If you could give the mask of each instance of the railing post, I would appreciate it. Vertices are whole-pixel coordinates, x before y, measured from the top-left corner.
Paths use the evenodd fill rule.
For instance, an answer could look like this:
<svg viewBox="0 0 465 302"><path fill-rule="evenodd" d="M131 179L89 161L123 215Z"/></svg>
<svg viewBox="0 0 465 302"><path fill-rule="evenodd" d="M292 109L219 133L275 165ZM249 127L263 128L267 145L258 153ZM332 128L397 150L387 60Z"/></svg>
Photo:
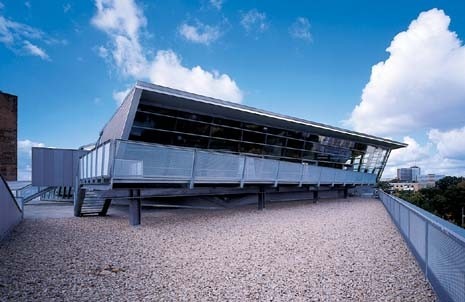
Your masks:
<svg viewBox="0 0 465 302"><path fill-rule="evenodd" d="M304 163L301 163L300 176L299 187L302 187L303 181L304 165L305 167Z"/></svg>
<svg viewBox="0 0 465 302"><path fill-rule="evenodd" d="M119 142L120 141L114 140L113 139L110 143L110 155L108 163L110 166L108 169L109 177L112 179L114 176L114 170L116 159L117 150Z"/></svg>
<svg viewBox="0 0 465 302"><path fill-rule="evenodd" d="M277 187L278 186L279 178L280 167L281 161L278 161L278 166L275 180L274 185L274 187Z"/></svg>
<svg viewBox="0 0 465 302"><path fill-rule="evenodd" d="M428 280L428 245L429 229L429 225L428 221L425 220L426 225L425 238L425 275Z"/></svg>
<svg viewBox="0 0 465 302"><path fill-rule="evenodd" d="M323 169L322 167L319 167L320 171L318 180L317 187L320 187L321 181L321 177Z"/></svg>
<svg viewBox="0 0 465 302"><path fill-rule="evenodd" d="M243 164L243 168L242 173L240 184L240 188L243 188L244 187L245 175L247 160L247 156L244 156Z"/></svg>
<svg viewBox="0 0 465 302"><path fill-rule="evenodd" d="M197 149L194 149L193 156L191 172L191 177L189 185L190 190L191 188L192 190L194 186L195 176L195 172L197 156Z"/></svg>

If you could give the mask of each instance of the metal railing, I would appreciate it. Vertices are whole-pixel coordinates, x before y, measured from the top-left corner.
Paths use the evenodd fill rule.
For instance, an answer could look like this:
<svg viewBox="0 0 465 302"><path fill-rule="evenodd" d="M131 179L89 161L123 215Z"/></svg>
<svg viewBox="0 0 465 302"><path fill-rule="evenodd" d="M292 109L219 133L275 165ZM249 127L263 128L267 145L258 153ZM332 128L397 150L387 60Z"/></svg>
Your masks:
<svg viewBox="0 0 465 302"><path fill-rule="evenodd" d="M390 215L393 221L406 241L408 246L417 260L423 272L441 301L465 301L465 230L442 219L397 197L388 194L384 192L380 191L379 196Z"/></svg>
<svg viewBox="0 0 465 302"><path fill-rule="evenodd" d="M252 156L189 148L177 147L139 142L116 140L105 144L90 152L80 159L80 179L86 181L101 178L110 178L114 181L136 181L174 183L178 182L189 183L191 187L198 183L236 183L242 186L246 184L295 184L299 185L310 184L318 185L323 184L330 185L343 184L367 185L376 183L376 175L372 174L332 168L309 165L305 163L296 163L263 158Z"/></svg>

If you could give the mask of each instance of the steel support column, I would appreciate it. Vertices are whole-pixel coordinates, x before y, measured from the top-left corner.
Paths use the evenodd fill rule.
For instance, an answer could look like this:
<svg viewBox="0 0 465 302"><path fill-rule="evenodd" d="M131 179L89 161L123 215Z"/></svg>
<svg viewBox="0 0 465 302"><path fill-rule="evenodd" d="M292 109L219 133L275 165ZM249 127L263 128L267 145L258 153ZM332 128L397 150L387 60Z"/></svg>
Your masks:
<svg viewBox="0 0 465 302"><path fill-rule="evenodd" d="M76 191L75 189L74 202L74 216L76 217L80 217L81 215L81 211L83 202L86 194L86 190L79 187L77 187Z"/></svg>
<svg viewBox="0 0 465 302"><path fill-rule="evenodd" d="M140 190L130 190L129 209L129 222L131 226L136 226L141 224L141 205Z"/></svg>
<svg viewBox="0 0 465 302"><path fill-rule="evenodd" d="M263 210L265 207L265 202L266 204L265 197L265 188L262 186L260 186L258 196L258 210Z"/></svg>
<svg viewBox="0 0 465 302"><path fill-rule="evenodd" d="M344 199L347 199L348 197L348 189L346 186L343 191L344 193Z"/></svg>
<svg viewBox="0 0 465 302"><path fill-rule="evenodd" d="M100 211L99 216L106 216L106 215L111 204L112 199L105 199L101 212Z"/></svg>
<svg viewBox="0 0 465 302"><path fill-rule="evenodd" d="M318 201L319 197L319 192L320 191L317 190L313 191L313 202L316 203Z"/></svg>

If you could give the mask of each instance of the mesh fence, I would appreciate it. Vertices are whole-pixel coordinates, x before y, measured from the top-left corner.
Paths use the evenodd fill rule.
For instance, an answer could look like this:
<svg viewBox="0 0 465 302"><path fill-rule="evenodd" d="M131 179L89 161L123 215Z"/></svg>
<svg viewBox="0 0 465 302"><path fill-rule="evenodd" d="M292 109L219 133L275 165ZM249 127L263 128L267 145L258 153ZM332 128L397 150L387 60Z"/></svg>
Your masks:
<svg viewBox="0 0 465 302"><path fill-rule="evenodd" d="M380 198L417 260L422 270L430 282L440 301L465 301L465 230L425 211L403 200L380 191Z"/></svg>

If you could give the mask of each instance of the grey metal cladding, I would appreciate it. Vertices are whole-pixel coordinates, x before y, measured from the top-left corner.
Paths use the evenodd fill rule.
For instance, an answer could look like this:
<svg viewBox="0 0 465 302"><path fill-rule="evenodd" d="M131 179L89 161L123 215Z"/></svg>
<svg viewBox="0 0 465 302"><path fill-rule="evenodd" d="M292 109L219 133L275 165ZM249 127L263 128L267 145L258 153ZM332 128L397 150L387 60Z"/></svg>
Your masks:
<svg viewBox="0 0 465 302"><path fill-rule="evenodd" d="M122 139L126 140L129 139L130 132L134 122L135 117L139 103L142 92L142 89L136 88L133 89L133 94L132 98L131 105L129 109L125 123L125 127L124 127L122 135ZM102 143L104 142L106 141L102 141Z"/></svg>
<svg viewBox="0 0 465 302"><path fill-rule="evenodd" d="M32 150L32 184L35 186L66 186L70 187L74 186L74 182L78 167L78 162L80 157L88 153L88 151L82 150L62 149L42 148L34 147Z"/></svg>
<svg viewBox="0 0 465 302"><path fill-rule="evenodd" d="M99 145L111 139L127 139L129 132L128 128L133 124L134 114L131 114L131 112L135 111L137 107L140 95L140 89L133 88L130 92L126 97L121 105L112 117L104 127L101 135L98 141L98 145ZM130 118L132 115L132 121Z"/></svg>

